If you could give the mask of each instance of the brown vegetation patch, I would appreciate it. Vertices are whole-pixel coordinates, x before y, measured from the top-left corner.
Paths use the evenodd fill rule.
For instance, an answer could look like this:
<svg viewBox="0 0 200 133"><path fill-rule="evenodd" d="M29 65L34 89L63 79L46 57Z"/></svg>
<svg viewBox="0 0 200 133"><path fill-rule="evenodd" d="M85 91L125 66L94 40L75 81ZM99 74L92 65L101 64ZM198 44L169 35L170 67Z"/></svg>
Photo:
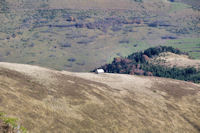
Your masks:
<svg viewBox="0 0 200 133"><path fill-rule="evenodd" d="M86 93L92 94L96 96L97 97L102 99L102 96L96 92L94 91L99 89L96 88L99 86L106 88L108 87L104 84L98 83L93 81L89 81L84 79L73 76L66 75L62 74L58 74L57 76L56 74L57 83L51 86L53 88L56 90L56 94L53 95L57 95L62 96L68 97L68 96L73 99L77 99L88 100ZM74 82L73 84L65 82L69 80L70 80ZM94 84L97 86L92 86L89 84Z"/></svg>
<svg viewBox="0 0 200 133"><path fill-rule="evenodd" d="M186 121L193 127L198 131L200 132L200 125L198 125L194 122L190 120L190 118L185 117L187 116L181 115L184 120Z"/></svg>
<svg viewBox="0 0 200 133"><path fill-rule="evenodd" d="M36 99L41 100L47 96L47 91L45 91L44 86L34 81L28 76L22 74L18 72L7 69L0 69L0 77L5 77L9 78L6 80L11 80L14 86L12 87L17 86L22 88L26 88L24 89L17 90L19 91L23 92L22 93L32 97ZM9 88L10 87L9 82L6 84L4 84L5 86ZM0 82L1 84L1 80ZM4 81L3 83L5 83Z"/></svg>
<svg viewBox="0 0 200 133"><path fill-rule="evenodd" d="M158 82L154 83L153 88L153 89L163 91L167 93L169 97L180 98L184 96L191 95L196 95L199 91L200 93L200 89L199 87L194 85L194 87L193 85L191 90L190 87L191 89L191 84L188 83L183 81L171 81L170 83L168 82Z"/></svg>
<svg viewBox="0 0 200 133"><path fill-rule="evenodd" d="M127 98L126 96L123 100L128 104L132 106L133 106L134 109L134 105L135 106L143 108L147 108L146 107L145 105L141 103L136 100L135 100L132 98L127 96Z"/></svg>

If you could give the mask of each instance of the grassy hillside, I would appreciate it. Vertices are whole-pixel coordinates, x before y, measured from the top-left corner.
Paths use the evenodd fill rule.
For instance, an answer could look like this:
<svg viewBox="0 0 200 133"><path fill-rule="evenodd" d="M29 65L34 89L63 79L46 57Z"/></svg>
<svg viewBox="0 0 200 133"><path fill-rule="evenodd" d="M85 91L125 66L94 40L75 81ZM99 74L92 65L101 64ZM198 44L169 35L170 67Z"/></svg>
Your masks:
<svg viewBox="0 0 200 133"><path fill-rule="evenodd" d="M116 132L114 133L147 132L157 133L161 132L172 133L176 132L197 133L200 131L199 114L200 96L200 86L196 84L180 81L151 77L141 77L126 75L108 74L98 75L90 73L77 73L56 71L34 66L5 63L0 63L0 111L6 112L8 116L19 118L19 122L31 133L39 132L43 132L47 133L52 132L68 132L73 133L82 132L80 133L89 132L97 133L104 132L109 133Z"/></svg>
<svg viewBox="0 0 200 133"><path fill-rule="evenodd" d="M53 68L61 70L78 71L88 71L102 64L107 63L117 56L126 56L134 52L158 45L170 45L181 48L189 53L196 58L200 58L199 49L200 42L199 37L200 26L199 21L199 11L184 3L168 2L165 0L143 0L139 2L132 0L98 0L92 1L86 0L82 1L78 0L64 0L60 1L50 0L1 0L0 13L0 61L15 62L19 63L34 64Z"/></svg>
<svg viewBox="0 0 200 133"><path fill-rule="evenodd" d="M173 0L176 2L182 2L192 6L193 8L199 10L200 8L200 4L199 0L189 0L191 1L185 0Z"/></svg>
<svg viewBox="0 0 200 133"><path fill-rule="evenodd" d="M182 68L193 67L197 69L199 69L200 67L200 60L195 60L191 58L187 55L181 54L180 55L174 54L170 52L164 52L166 53L162 53L158 56L153 57L152 60L150 60L151 63L160 65L170 67L177 67Z"/></svg>

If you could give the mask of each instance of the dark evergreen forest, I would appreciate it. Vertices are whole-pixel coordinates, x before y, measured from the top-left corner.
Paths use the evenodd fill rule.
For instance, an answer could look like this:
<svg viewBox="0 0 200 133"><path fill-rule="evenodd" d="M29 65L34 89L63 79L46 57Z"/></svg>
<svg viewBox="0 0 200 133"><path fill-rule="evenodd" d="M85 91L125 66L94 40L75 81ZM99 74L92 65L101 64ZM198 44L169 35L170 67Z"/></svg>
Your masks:
<svg viewBox="0 0 200 133"><path fill-rule="evenodd" d="M159 47L155 47L147 49L147 50L134 53L124 58L120 57L114 58L114 59L111 64L106 64L100 67L101 68L105 70L105 72L110 73L114 73L127 74L136 75L155 76L160 77L171 78L181 80L189 81L193 82L198 83L200 82L200 71L193 67L184 68L174 67L173 68L161 65L156 65L149 62L149 59L153 57L157 56L161 53L165 52L169 52L177 54L188 54L172 47L162 46L157 46Z"/></svg>

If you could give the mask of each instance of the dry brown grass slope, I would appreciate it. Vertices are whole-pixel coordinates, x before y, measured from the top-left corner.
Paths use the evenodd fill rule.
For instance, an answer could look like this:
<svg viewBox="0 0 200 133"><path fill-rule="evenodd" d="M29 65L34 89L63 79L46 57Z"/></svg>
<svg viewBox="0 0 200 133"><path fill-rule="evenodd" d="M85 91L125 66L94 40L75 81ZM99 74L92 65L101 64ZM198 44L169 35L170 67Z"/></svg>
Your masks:
<svg viewBox="0 0 200 133"><path fill-rule="evenodd" d="M6 112L9 116L19 118L21 123L32 133L97 133L171 133L200 133L200 85L187 82L161 78L132 76L128 75L110 74L106 74L98 75L90 73L75 73L62 71L61 72L35 66L16 64L4 63L0 63L0 111Z"/></svg>
<svg viewBox="0 0 200 133"><path fill-rule="evenodd" d="M195 60L188 57L190 56L186 55L180 55L169 52L165 53L162 53L158 56L153 58L150 62L154 64L164 65L165 66L172 67L177 66L175 67L185 68L190 67L194 67L198 69L200 68L200 60L195 59L197 60Z"/></svg>

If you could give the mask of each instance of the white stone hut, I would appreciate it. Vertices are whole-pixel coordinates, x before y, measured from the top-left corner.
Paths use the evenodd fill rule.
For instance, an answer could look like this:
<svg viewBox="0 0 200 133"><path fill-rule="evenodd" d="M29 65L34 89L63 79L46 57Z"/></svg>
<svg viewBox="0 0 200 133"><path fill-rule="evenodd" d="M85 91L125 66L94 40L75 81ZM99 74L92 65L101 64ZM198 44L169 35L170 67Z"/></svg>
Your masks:
<svg viewBox="0 0 200 133"><path fill-rule="evenodd" d="M106 72L102 69L96 69L95 73L97 74L101 74Z"/></svg>

